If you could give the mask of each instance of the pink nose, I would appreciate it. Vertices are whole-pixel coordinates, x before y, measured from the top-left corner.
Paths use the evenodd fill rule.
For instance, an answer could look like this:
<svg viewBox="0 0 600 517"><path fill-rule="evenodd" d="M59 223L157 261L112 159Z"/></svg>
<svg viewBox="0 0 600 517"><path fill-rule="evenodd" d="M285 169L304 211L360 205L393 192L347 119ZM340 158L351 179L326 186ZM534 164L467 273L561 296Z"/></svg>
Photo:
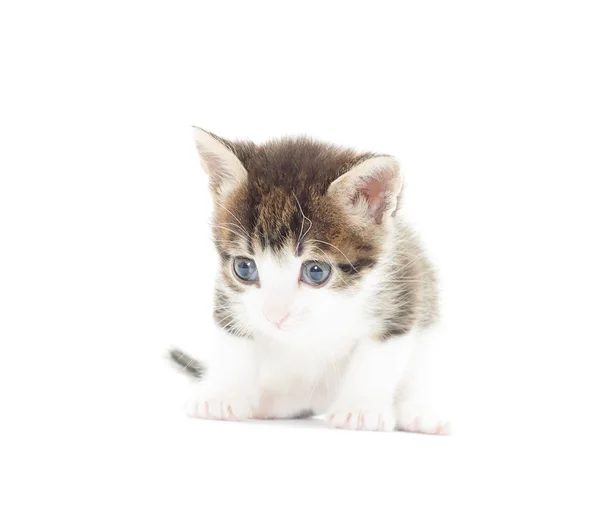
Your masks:
<svg viewBox="0 0 600 517"><path fill-rule="evenodd" d="M263 314L267 320L278 328L281 326L284 321L288 318L289 314L288 310L280 309L274 309L267 310L263 307Z"/></svg>

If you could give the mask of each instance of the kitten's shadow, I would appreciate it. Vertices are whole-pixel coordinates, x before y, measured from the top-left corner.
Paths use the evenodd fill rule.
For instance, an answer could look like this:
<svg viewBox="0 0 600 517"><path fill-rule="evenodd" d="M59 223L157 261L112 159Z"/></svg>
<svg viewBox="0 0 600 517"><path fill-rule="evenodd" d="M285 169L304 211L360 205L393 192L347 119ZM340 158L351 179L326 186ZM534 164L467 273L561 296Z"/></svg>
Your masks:
<svg viewBox="0 0 600 517"><path fill-rule="evenodd" d="M330 429L324 422L323 418L313 417L308 418L286 419L253 419L246 422L253 425L262 425L282 427L307 428L320 429Z"/></svg>

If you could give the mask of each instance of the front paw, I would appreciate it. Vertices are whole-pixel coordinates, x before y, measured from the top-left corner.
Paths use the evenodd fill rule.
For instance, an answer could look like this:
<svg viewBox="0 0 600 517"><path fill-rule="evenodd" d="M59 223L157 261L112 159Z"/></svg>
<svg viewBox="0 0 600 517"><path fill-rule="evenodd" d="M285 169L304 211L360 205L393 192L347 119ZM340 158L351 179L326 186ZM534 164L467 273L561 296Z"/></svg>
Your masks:
<svg viewBox="0 0 600 517"><path fill-rule="evenodd" d="M445 435L450 435L451 431L451 425L450 420L446 414L438 407L429 403L414 401L409 401L400 405L398 412L398 429L404 431L428 434Z"/></svg>
<svg viewBox="0 0 600 517"><path fill-rule="evenodd" d="M357 408L349 409L337 408L326 414L326 421L332 426L336 428L355 430L382 431L388 432L395 430L396 420L392 408Z"/></svg>
<svg viewBox="0 0 600 517"><path fill-rule="evenodd" d="M189 402L186 408L188 415L195 418L218 420L241 421L251 418L252 414L252 407L249 401L242 397L218 396L204 397L200 396L193 399Z"/></svg>

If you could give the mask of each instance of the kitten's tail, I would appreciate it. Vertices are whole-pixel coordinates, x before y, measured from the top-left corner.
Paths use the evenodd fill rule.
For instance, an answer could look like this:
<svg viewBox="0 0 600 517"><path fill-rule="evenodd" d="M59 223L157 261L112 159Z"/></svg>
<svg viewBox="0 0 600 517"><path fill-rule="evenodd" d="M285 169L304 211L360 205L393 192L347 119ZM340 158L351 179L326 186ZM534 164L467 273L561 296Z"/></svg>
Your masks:
<svg viewBox="0 0 600 517"><path fill-rule="evenodd" d="M182 372L196 379L200 379L204 376L205 368L201 362L189 355L176 348L171 348L169 351L169 357L172 362L179 367Z"/></svg>

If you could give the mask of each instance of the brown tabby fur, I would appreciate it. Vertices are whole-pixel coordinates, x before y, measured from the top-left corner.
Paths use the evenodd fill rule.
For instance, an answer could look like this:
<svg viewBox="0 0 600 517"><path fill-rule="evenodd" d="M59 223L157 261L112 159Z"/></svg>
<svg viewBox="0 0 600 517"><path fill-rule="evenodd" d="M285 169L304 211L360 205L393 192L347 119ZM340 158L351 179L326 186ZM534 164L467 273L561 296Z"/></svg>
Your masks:
<svg viewBox="0 0 600 517"><path fill-rule="evenodd" d="M216 202L213 217L213 234L216 247L222 259L222 279L225 283L216 289L215 319L222 322L234 297L233 291L257 288L257 284L245 285L234 278L231 269L231 258L237 256L253 256L256 250L268 248L274 253L292 250L298 254L306 254L317 260L326 260L335 266L335 272L327 287L342 290L356 289L365 272L374 267L382 258L386 228L382 225L372 224L365 225L351 224L339 201L326 193L331 183L359 162L377 155L356 152L303 137L274 140L260 146L250 142L230 142L213 135L236 155L248 173L247 181L228 196L219 196L219 185L213 181L212 186ZM380 338L403 334L416 324L425 325L434 320L437 314L437 297L434 274L412 232L401 223L396 222L395 261L385 261L385 281L379 292L375 310L382 321Z"/></svg>

